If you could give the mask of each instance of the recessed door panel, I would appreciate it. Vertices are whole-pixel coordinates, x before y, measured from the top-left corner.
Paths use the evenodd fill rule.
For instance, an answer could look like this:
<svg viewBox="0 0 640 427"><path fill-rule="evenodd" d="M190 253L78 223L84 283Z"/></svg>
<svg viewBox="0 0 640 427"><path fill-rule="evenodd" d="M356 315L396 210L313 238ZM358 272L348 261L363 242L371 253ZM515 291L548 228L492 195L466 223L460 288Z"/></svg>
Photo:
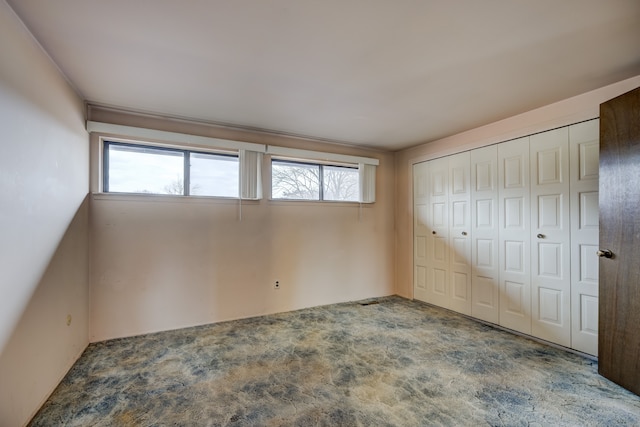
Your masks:
<svg viewBox="0 0 640 427"><path fill-rule="evenodd" d="M599 176L599 143L598 139L593 139L588 142L580 143L578 148L579 158L579 174L578 178L580 181L589 180L597 180ZM589 126L595 127L590 122Z"/></svg>
<svg viewBox="0 0 640 427"><path fill-rule="evenodd" d="M416 245L415 252L417 257L422 259L426 257L427 251L427 241L425 236L418 236L414 239L416 239Z"/></svg>
<svg viewBox="0 0 640 427"><path fill-rule="evenodd" d="M461 300L465 302L468 301L468 288L467 284L469 279L467 274L462 273L458 272L453 272L453 297L458 300Z"/></svg>
<svg viewBox="0 0 640 427"><path fill-rule="evenodd" d="M460 166L462 167L454 167L451 169L452 187L452 194L466 194L468 191L468 183L467 175L468 167Z"/></svg>
<svg viewBox="0 0 640 427"><path fill-rule="evenodd" d="M585 333L597 337L598 331L598 298L591 295L580 294L580 329L581 333Z"/></svg>
<svg viewBox="0 0 640 427"><path fill-rule="evenodd" d="M493 229L496 225L494 221L494 209L493 207L494 203L494 199L483 199L479 200L476 200L476 208L475 212L476 224L476 228L486 228Z"/></svg>
<svg viewBox="0 0 640 427"><path fill-rule="evenodd" d="M433 239L433 259L436 261L445 262L447 261L448 247L446 238L439 236L435 236Z"/></svg>
<svg viewBox="0 0 640 427"><path fill-rule="evenodd" d="M447 182L446 178L447 170L434 170L431 175L431 179L432 187L431 196L442 196L446 195L446 190L447 186L446 183Z"/></svg>
<svg viewBox="0 0 640 427"><path fill-rule="evenodd" d="M468 201L456 201L452 203L452 226L458 228L464 228L468 223L468 218L469 218L467 209Z"/></svg>
<svg viewBox="0 0 640 427"><path fill-rule="evenodd" d="M466 267L470 260L468 258L466 253L468 244L468 239L463 237L459 238L452 238L453 246L453 263L458 265L456 267Z"/></svg>
<svg viewBox="0 0 640 427"><path fill-rule="evenodd" d="M528 310L525 309L527 300L529 300L526 296L529 287L524 284L510 281L505 281L505 295L504 304L505 311L511 315L515 315L522 318L528 317Z"/></svg>
<svg viewBox="0 0 640 427"><path fill-rule="evenodd" d="M563 224L562 219L562 194L546 194L538 197L539 217L538 227L541 229L555 228L557 229L562 228Z"/></svg>
<svg viewBox="0 0 640 427"><path fill-rule="evenodd" d="M433 287L433 292L439 295L447 297L447 271L440 269L435 268L437 269L433 269L433 275L432 279Z"/></svg>
<svg viewBox="0 0 640 427"><path fill-rule="evenodd" d="M551 279L562 279L562 245L555 243L538 243L539 257L538 256L539 263L539 276Z"/></svg>
<svg viewBox="0 0 640 427"><path fill-rule="evenodd" d="M497 266L494 260L494 239L476 239L476 267L483 268L487 268L491 269Z"/></svg>
<svg viewBox="0 0 640 427"><path fill-rule="evenodd" d="M494 175L495 161L488 160L488 161L477 162L475 167L476 173L476 178L475 182L476 184L474 187L476 191L493 191L494 187Z"/></svg>
<svg viewBox="0 0 640 427"><path fill-rule="evenodd" d="M428 206L426 205L417 205L415 209L416 219L416 225L419 227L425 228L428 224Z"/></svg>
<svg viewBox="0 0 640 427"><path fill-rule="evenodd" d="M540 185L556 184L562 182L561 149L557 147L547 150L542 150L537 152L537 172L538 170L537 183Z"/></svg>
<svg viewBox="0 0 640 427"><path fill-rule="evenodd" d="M588 192L581 192L578 194L579 200L579 209L580 221L579 223L580 229L592 229L597 230L599 226L598 191L590 191Z"/></svg>
<svg viewBox="0 0 640 427"><path fill-rule="evenodd" d="M523 241L505 241L504 244L505 248L503 255L505 260L504 267L505 272L520 273L525 274L525 264L527 261L524 256L525 252L524 243Z"/></svg>
<svg viewBox="0 0 640 427"><path fill-rule="evenodd" d="M481 276L477 276L477 284L472 290L477 293L477 297L475 297L475 304L483 306L488 309L493 310L497 310L496 301L498 301L496 293L498 288L496 283L494 283L494 279Z"/></svg>
<svg viewBox="0 0 640 427"><path fill-rule="evenodd" d="M583 284L589 283L594 285L598 285L599 267L599 263L596 254L598 247L597 245L590 245L584 244L579 246L579 263L580 267L579 280L576 286Z"/></svg>
<svg viewBox="0 0 640 427"><path fill-rule="evenodd" d="M428 199L429 190L428 185L428 177L427 173L422 173L414 166L414 200L419 201Z"/></svg>
<svg viewBox="0 0 640 427"><path fill-rule="evenodd" d="M423 290L426 289L426 268L421 266L416 266L416 285L418 288Z"/></svg>
<svg viewBox="0 0 640 427"><path fill-rule="evenodd" d="M436 228L447 227L447 204L444 202L436 202L432 204L432 226Z"/></svg>
<svg viewBox="0 0 640 427"><path fill-rule="evenodd" d="M524 218L524 197L515 197L511 198L504 198L504 228L515 229L523 230L525 225Z"/></svg>
<svg viewBox="0 0 640 427"><path fill-rule="evenodd" d="M550 323L559 326L561 326L563 322L562 309L562 291L541 287L539 289L539 315L538 319L543 322Z"/></svg>
<svg viewBox="0 0 640 427"><path fill-rule="evenodd" d="M525 174L528 169L526 165L528 162L528 155L518 154L503 159L503 164L504 164L502 176L503 176L503 188L507 189L520 188L524 188L526 185ZM525 146L523 142L522 146ZM528 149L528 144L526 148Z"/></svg>

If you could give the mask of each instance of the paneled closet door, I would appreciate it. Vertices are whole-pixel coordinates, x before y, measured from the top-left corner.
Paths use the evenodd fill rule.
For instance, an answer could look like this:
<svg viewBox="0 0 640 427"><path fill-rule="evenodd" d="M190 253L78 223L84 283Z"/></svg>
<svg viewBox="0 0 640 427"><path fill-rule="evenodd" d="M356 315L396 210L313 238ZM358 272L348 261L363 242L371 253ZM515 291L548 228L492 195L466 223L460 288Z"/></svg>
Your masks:
<svg viewBox="0 0 640 427"><path fill-rule="evenodd" d="M532 215L531 222L532 254L531 258L532 274L532 335L567 347L571 346L571 332L570 295L571 291L570 268L570 237L568 127L566 127L530 136L531 189Z"/></svg>
<svg viewBox="0 0 640 427"><path fill-rule="evenodd" d="M497 145L471 150L471 214L472 228L471 232L472 240L472 275L471 284L472 306L471 313L473 317L497 324L499 320L499 264L498 249L499 245L498 208L498 188Z"/></svg>
<svg viewBox="0 0 640 427"><path fill-rule="evenodd" d="M471 242L470 199L471 195L470 186L470 152L465 152L449 157L449 196L450 222L449 227L450 291L450 308L458 312L471 315Z"/></svg>
<svg viewBox="0 0 640 427"><path fill-rule="evenodd" d="M450 300L449 277L450 273L449 262L450 253L449 247L449 159L448 157L433 160L429 162L429 211L430 227L428 231L427 274L427 302L450 309Z"/></svg>
<svg viewBox="0 0 640 427"><path fill-rule="evenodd" d="M531 334L531 277L530 250L531 244L530 209L529 136L498 145L499 233L500 292L499 325L527 334Z"/></svg>
<svg viewBox="0 0 640 427"><path fill-rule="evenodd" d="M597 355L598 335L598 271L599 260L596 253L599 248L599 195L598 191L599 181L599 122L597 119L569 126L570 149L571 229L571 317L572 326L571 347L592 355Z"/></svg>
<svg viewBox="0 0 640 427"><path fill-rule="evenodd" d="M428 162L424 162L413 165L414 225L414 298L428 302L427 287L428 242L430 230L429 229L429 173Z"/></svg>

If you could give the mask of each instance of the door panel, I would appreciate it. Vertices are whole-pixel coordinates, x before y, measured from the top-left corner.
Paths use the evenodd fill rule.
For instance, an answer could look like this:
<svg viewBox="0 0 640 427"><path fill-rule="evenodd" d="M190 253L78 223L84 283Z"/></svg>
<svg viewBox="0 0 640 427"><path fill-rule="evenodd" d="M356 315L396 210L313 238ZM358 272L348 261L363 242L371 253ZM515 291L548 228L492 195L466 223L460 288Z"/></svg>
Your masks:
<svg viewBox="0 0 640 427"><path fill-rule="evenodd" d="M598 249L599 215L598 204L599 122L597 119L569 126L570 147L571 229L571 322L572 326L571 347L592 355L597 355L598 287L598 259L596 253Z"/></svg>
<svg viewBox="0 0 640 427"><path fill-rule="evenodd" d="M450 257L449 244L449 158L446 157L429 161L429 173L430 193L429 198L430 210L432 214L430 227L427 231L429 249L427 267L427 302L450 309L450 274L449 261Z"/></svg>
<svg viewBox="0 0 640 427"><path fill-rule="evenodd" d="M473 209L472 214L472 271L471 286L472 308L471 314L477 318L497 324L499 320L499 278L498 233L499 229L498 220L498 186L497 145L471 150L471 205Z"/></svg>
<svg viewBox="0 0 640 427"><path fill-rule="evenodd" d="M498 144L498 177L499 223L499 325L527 334L531 334L531 315L530 240L530 183L529 137Z"/></svg>
<svg viewBox="0 0 640 427"><path fill-rule="evenodd" d="M427 299L427 277L429 217L429 184L428 163L424 162L413 165L413 170L414 212L414 298L424 301Z"/></svg>
<svg viewBox="0 0 640 427"><path fill-rule="evenodd" d="M505 281L504 287L505 299L506 303L503 307L501 304L501 309L508 314L514 316L521 318L530 318L530 309L525 303L530 300L528 294L530 289L521 283Z"/></svg>
<svg viewBox="0 0 640 427"><path fill-rule="evenodd" d="M599 174L600 214L599 229L600 248L612 250L613 258L600 258L599 273L599 312L598 337L599 373L637 394L640 394L640 301L640 263L637 258L640 245L640 222L638 218L640 208L640 120L640 87L600 105L600 141Z"/></svg>
<svg viewBox="0 0 640 427"><path fill-rule="evenodd" d="M449 199L450 213L449 241L450 257L450 275L451 291L449 308L456 311L467 315L471 314L471 232L470 209L470 152L465 152L449 157L450 185Z"/></svg>
<svg viewBox="0 0 640 427"><path fill-rule="evenodd" d="M530 136L530 144L532 223L531 237L533 245L531 252L532 318L532 328L531 333L535 336L567 347L571 346L571 299L570 261L569 182L569 149L568 128L566 127Z"/></svg>

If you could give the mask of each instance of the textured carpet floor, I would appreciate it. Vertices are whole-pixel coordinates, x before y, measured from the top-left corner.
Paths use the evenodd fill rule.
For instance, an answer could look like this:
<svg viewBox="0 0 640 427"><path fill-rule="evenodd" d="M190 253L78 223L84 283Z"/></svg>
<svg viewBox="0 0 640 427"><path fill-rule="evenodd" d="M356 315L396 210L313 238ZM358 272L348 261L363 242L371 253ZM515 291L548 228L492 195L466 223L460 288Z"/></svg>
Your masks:
<svg viewBox="0 0 640 427"><path fill-rule="evenodd" d="M349 303L91 344L34 419L32 426L231 426L240 425L277 426L282 425L313 426L542 425L640 425L640 399L597 374L597 363L493 328L440 309L397 297L389 297L367 306Z"/></svg>

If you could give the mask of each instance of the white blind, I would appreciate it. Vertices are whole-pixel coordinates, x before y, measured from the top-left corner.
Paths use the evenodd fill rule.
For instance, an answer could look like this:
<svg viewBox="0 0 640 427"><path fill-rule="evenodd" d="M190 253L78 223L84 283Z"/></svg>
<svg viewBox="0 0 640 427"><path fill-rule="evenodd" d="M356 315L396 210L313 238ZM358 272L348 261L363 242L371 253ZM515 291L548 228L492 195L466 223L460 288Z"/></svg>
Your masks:
<svg viewBox="0 0 640 427"><path fill-rule="evenodd" d="M376 178L376 166L370 164L360 163L359 165L360 203L374 203L375 199L376 185L375 186Z"/></svg>
<svg viewBox="0 0 640 427"><path fill-rule="evenodd" d="M239 152L240 174L240 194L242 199L262 199L262 178L261 174L262 154L263 153L241 149Z"/></svg>

